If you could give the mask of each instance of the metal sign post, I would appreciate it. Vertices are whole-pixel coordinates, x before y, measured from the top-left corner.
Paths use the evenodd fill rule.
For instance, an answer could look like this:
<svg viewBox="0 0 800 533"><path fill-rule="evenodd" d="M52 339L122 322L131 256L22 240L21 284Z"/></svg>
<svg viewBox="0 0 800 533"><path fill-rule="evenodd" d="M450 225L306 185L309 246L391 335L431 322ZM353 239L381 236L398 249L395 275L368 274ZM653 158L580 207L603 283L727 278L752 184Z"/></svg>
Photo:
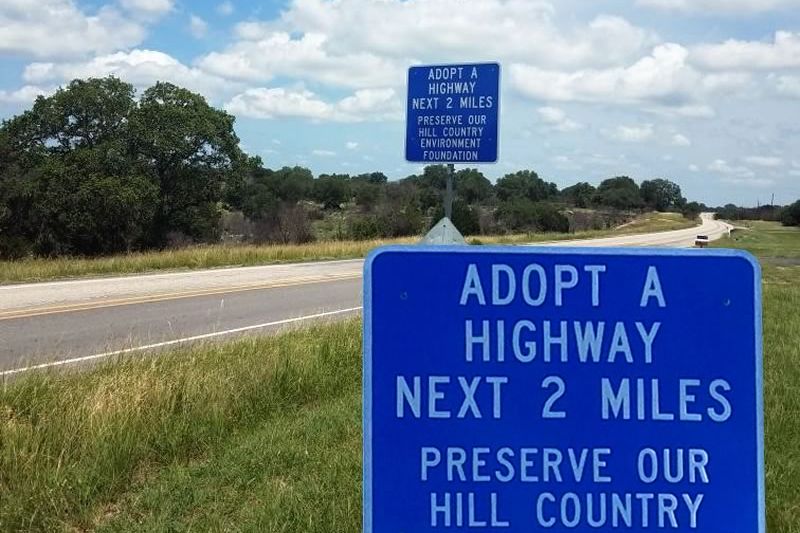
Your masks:
<svg viewBox="0 0 800 533"><path fill-rule="evenodd" d="M453 188L454 174L455 174L454 165L452 164L447 164L448 171L446 185L446 191L445 195L444 204L445 218L452 219Z"/></svg>

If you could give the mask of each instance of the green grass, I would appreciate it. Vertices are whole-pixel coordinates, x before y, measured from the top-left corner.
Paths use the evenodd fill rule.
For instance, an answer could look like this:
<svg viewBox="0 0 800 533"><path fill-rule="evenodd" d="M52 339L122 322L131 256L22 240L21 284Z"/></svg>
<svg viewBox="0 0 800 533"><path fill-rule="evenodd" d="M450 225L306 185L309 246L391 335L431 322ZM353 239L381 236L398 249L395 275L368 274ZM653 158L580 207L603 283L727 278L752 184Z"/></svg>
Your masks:
<svg viewBox="0 0 800 533"><path fill-rule="evenodd" d="M152 358L132 358L81 372L29 375L8 384L0 391L0 531L170 530L225 531L357 531L360 518L360 322L354 320L277 335L212 346L201 345Z"/></svg>
<svg viewBox="0 0 800 533"><path fill-rule="evenodd" d="M739 228L733 232L731 238L720 241L714 245L748 250L757 255L764 258L767 263L786 263L782 259L800 258L800 228L794 227L785 227L775 222L751 221L738 221L732 223Z"/></svg>
<svg viewBox="0 0 800 533"><path fill-rule="evenodd" d="M91 276L103 276L171 270L180 270L259 265L279 263L358 258L364 257L374 247L386 244L403 244L419 241L417 237L412 238L369 240L365 241L323 241L301 245L217 245L197 246L173 250L127 254L96 258L32 258L15 261L0 261L0 284L40 281ZM587 231L569 234L557 233L544 233L495 236L483 236L474 238L485 244L512 244L556 240L590 238L617 234L642 233L690 227L696 224L676 214L664 213L649 213L616 230Z"/></svg>
<svg viewBox="0 0 800 533"><path fill-rule="evenodd" d="M767 517L767 530L774 533L800 533L800 313L800 262L790 260L800 258L800 229L783 227L776 223L760 222L736 223L751 229L734 232L731 238L712 243L716 247L728 247L749 250L759 258L763 268L763 293L765 425Z"/></svg>

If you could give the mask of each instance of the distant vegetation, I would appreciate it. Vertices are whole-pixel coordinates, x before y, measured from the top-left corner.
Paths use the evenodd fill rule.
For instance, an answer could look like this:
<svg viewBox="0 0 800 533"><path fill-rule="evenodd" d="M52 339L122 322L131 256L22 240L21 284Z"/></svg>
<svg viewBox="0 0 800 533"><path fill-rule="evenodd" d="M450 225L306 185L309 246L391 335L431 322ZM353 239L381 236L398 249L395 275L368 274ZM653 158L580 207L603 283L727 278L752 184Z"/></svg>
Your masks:
<svg viewBox="0 0 800 533"><path fill-rule="evenodd" d="M48 97L38 97L32 108L0 125L0 259L33 256L92 256L159 249L193 243L216 243L222 241L266 243L305 243L316 239L351 240L401 237L421 234L440 218L448 168L441 165L427 166L422 174L390 182L383 173L315 175L303 167L266 168L260 158L248 156L240 148L232 116L209 105L202 96L168 83L158 83L137 97L133 86L113 77L75 81ZM627 222L633 214L646 210L675 211L693 219L705 206L686 201L678 185L663 178L638 183L626 176L609 178L595 187L585 181L561 190L529 169L507 174L492 184L478 169L464 169L457 172L453 220L464 234L503 234L519 232L567 232L605 228Z"/></svg>
<svg viewBox="0 0 800 533"><path fill-rule="evenodd" d="M798 201L788 206L765 205L752 208L740 207L732 204L728 204L715 210L717 218L736 221L741 220L757 220L775 222L780 222L785 226L800 226L800 199Z"/></svg>

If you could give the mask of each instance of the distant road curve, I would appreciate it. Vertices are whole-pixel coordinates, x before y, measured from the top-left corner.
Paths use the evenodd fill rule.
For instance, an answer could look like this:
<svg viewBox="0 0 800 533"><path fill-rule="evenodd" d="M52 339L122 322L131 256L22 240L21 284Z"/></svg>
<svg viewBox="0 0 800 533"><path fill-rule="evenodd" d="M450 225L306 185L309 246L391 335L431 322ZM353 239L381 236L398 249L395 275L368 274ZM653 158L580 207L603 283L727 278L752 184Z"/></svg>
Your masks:
<svg viewBox="0 0 800 533"><path fill-rule="evenodd" d="M205 270L0 286L0 377L16 374L23 370L95 360L123 353L258 331L265 331L313 320L337 318L358 313L361 303L361 275L363 260L350 260ZM545 243L554 246L692 246L696 235L703 234L714 240L727 234L732 226L713 219L712 214L703 214L701 225L691 229L596 239Z"/></svg>
<svg viewBox="0 0 800 533"><path fill-rule="evenodd" d="M593 239L562 241L543 243L552 246L606 247L693 247L697 235L705 235L712 241L728 235L733 226L723 221L715 220L713 213L702 213L701 218L701 224L692 228L654 233L621 236Z"/></svg>

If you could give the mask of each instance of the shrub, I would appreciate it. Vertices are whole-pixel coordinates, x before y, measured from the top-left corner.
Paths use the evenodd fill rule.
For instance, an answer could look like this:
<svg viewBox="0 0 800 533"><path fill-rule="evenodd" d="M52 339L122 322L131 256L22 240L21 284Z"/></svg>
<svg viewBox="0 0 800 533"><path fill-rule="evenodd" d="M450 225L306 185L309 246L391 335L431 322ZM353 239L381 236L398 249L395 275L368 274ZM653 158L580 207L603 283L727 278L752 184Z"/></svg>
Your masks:
<svg viewBox="0 0 800 533"><path fill-rule="evenodd" d="M518 199L502 203L499 207L497 213L498 219L507 230L517 231L562 232L569 232L569 220L555 207L551 204L542 202L532 202L526 199Z"/></svg>
<svg viewBox="0 0 800 533"><path fill-rule="evenodd" d="M301 205L283 205L275 215L262 218L254 222L253 241L260 243L299 244L314 241L314 235L309 215Z"/></svg>
<svg viewBox="0 0 800 533"><path fill-rule="evenodd" d="M782 216L781 222L786 226L800 226L800 200L799 200L784 209Z"/></svg>
<svg viewBox="0 0 800 533"><path fill-rule="evenodd" d="M452 215L452 221L456 228L464 235L473 235L481 232L480 218L478 209L467 204L464 200L458 199L453 202ZM442 219L444 215L444 210L442 206L435 210L431 223L431 228Z"/></svg>

